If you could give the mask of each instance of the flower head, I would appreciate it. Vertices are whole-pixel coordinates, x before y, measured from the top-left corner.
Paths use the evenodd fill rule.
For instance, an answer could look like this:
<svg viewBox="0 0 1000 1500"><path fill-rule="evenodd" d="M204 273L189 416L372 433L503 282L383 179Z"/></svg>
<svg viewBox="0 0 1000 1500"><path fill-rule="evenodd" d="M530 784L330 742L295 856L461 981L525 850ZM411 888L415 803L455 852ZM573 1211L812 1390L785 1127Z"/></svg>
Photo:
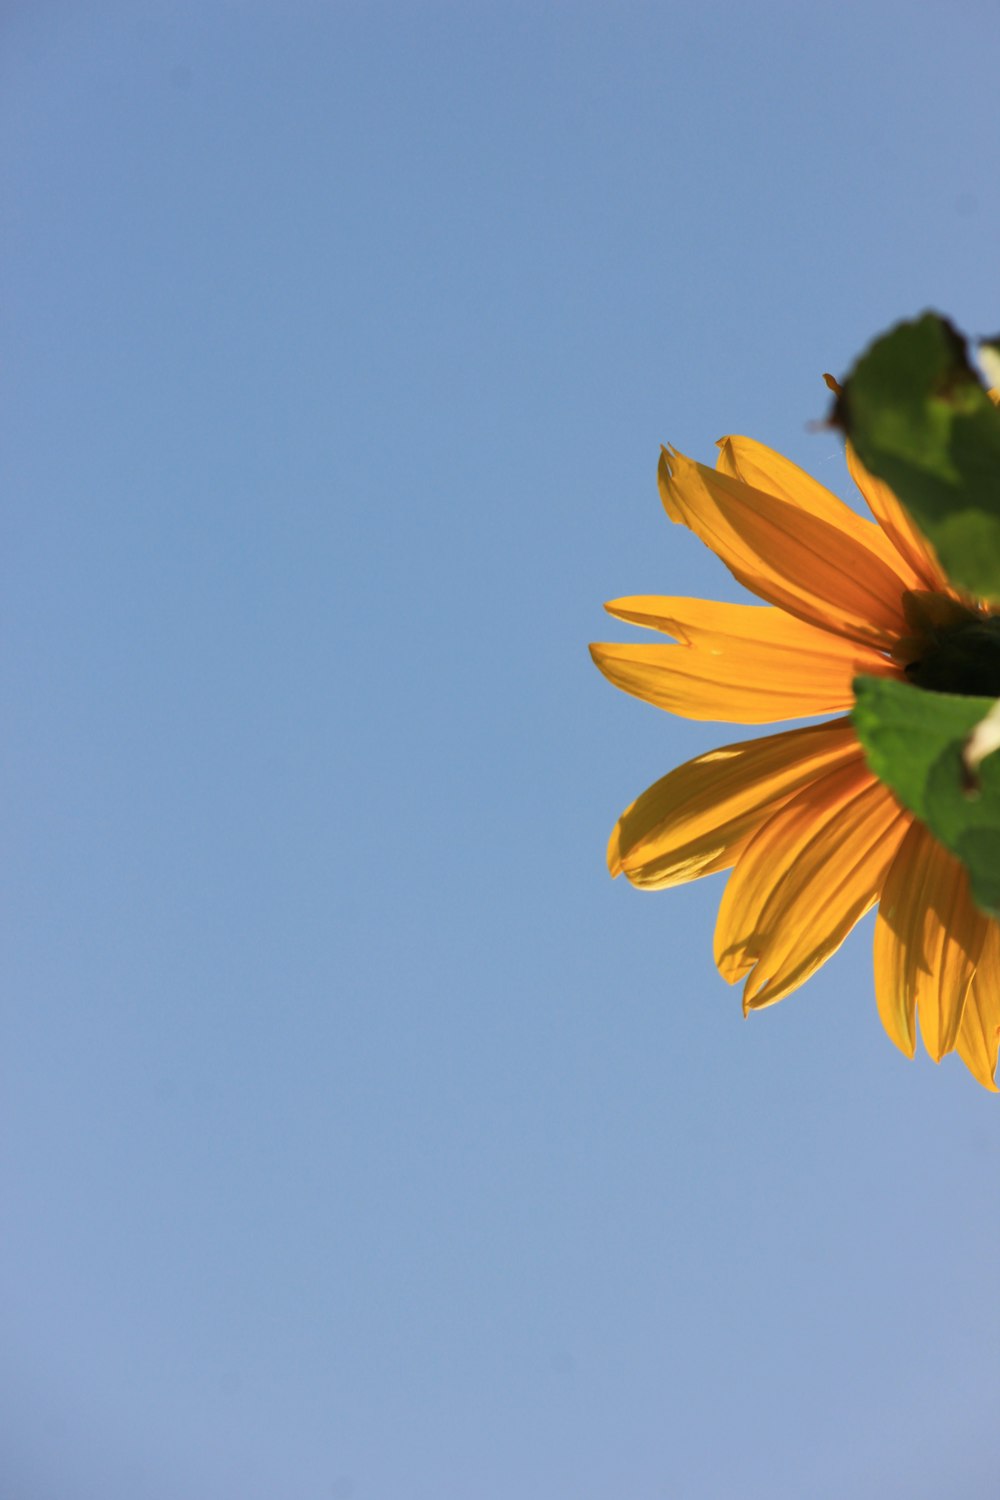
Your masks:
<svg viewBox="0 0 1000 1500"><path fill-rule="evenodd" d="M956 1049L977 1079L993 1090L1000 1033L1000 925L974 907L963 867L871 772L849 717L843 716L711 750L666 775L625 809L609 841L608 867L641 888L661 888L729 869L716 929L715 962L726 981L744 980L744 1011L762 1008L787 996L833 954L862 915L878 903L874 946L875 986L880 1017L894 1043L912 1057L918 1024L925 1047L935 1060ZM723 438L714 471L666 448L659 463L660 492L667 515L699 536L764 605L723 604L676 597L638 596L615 600L605 607L618 619L662 632L678 643L592 645L595 663L615 686L685 717L757 725L851 711L855 675L892 675L932 689L1000 696L1000 618L950 585L934 555L888 487L866 472L849 447L848 467L874 518L867 521L791 462L753 440Z"/></svg>

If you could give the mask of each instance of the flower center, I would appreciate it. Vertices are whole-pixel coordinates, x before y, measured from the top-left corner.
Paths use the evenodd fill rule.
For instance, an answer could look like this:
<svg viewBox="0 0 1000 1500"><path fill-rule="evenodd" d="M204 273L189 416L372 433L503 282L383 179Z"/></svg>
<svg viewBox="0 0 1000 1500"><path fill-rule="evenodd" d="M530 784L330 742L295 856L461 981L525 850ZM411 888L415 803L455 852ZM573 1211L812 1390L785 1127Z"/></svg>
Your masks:
<svg viewBox="0 0 1000 1500"><path fill-rule="evenodd" d="M963 695L1000 698L1000 617L980 615L929 633L923 640L919 654L904 667L908 678L917 686L934 691Z"/></svg>

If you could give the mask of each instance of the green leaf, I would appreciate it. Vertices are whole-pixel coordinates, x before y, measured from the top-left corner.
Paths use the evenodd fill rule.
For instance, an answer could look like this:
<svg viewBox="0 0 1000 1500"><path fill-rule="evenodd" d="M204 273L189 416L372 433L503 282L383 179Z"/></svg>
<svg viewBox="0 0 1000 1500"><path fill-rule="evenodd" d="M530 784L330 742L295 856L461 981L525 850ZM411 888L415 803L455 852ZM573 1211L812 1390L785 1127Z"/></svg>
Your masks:
<svg viewBox="0 0 1000 1500"><path fill-rule="evenodd" d="M1000 414L970 363L965 340L946 319L928 312L916 321L902 323L875 341L857 363L837 396L832 419L842 427L867 469L887 482L933 545L950 580L981 598L1000 601ZM995 340L983 346L992 357Z"/></svg>
<svg viewBox="0 0 1000 1500"><path fill-rule="evenodd" d="M964 751L970 735L993 707L989 699L932 692L891 678L861 677L853 683L856 701L852 717L871 769L968 869L974 901L990 916L1000 916L1000 753L987 754L972 772Z"/></svg>
<svg viewBox="0 0 1000 1500"><path fill-rule="evenodd" d="M931 768L926 787L927 822L939 840L952 850L968 869L974 900L989 916L1000 917L1000 759L995 754L983 762L980 786L974 795L963 789L962 745L951 744Z"/></svg>

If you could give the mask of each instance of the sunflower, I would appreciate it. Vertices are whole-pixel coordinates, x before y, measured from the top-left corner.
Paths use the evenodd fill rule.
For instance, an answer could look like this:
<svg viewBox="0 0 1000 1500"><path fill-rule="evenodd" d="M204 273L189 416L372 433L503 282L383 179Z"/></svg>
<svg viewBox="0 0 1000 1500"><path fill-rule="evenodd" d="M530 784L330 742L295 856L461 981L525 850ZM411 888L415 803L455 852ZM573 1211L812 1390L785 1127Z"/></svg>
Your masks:
<svg viewBox="0 0 1000 1500"><path fill-rule="evenodd" d="M728 869L715 935L715 960L724 980L744 980L743 1013L772 1005L796 989L834 953L864 914L878 904L874 942L875 990L880 1017L892 1041L911 1057L918 1023L925 1050L936 1060L955 1049L980 1083L993 1090L1000 1033L1000 925L975 908L964 868L871 772L849 716L857 674L895 676L932 690L983 693L975 653L963 649L991 612L950 585L933 552L887 486L868 473L848 446L847 466L874 519L861 516L790 461L754 440L730 436L721 441L715 470L664 448L659 465L660 494L669 518L695 532L764 606L645 595L618 599L605 606L615 618L662 632L677 643L592 645L592 659L613 684L659 707L688 718L758 725L834 714L838 717L712 750L677 768L643 793L621 814L608 847L609 869L642 889L659 889Z"/></svg>

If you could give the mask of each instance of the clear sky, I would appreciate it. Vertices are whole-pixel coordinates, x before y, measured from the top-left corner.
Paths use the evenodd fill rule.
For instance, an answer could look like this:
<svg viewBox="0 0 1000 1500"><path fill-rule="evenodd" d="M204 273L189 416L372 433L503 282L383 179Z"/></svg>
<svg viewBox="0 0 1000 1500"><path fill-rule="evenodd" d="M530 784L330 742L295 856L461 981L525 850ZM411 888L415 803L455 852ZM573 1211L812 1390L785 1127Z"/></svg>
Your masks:
<svg viewBox="0 0 1000 1500"><path fill-rule="evenodd" d="M907 1063L883 1035L872 996L870 920L803 992L747 1022L710 961L719 879L650 897L607 879L603 846L621 807L675 763L745 731L680 722L613 691L589 663L587 640L629 635L602 614L603 600L636 591L740 597L725 569L662 516L654 476L662 440L708 461L722 432L759 436L847 494L823 384L888 323L936 305L979 334L1000 326L996 6L874 3L55 3L24 0L0 20L0 379L3 479L0 615L2 886L0 1489L6 1500L877 1500L997 1495L1000 1107L956 1061Z"/></svg>

